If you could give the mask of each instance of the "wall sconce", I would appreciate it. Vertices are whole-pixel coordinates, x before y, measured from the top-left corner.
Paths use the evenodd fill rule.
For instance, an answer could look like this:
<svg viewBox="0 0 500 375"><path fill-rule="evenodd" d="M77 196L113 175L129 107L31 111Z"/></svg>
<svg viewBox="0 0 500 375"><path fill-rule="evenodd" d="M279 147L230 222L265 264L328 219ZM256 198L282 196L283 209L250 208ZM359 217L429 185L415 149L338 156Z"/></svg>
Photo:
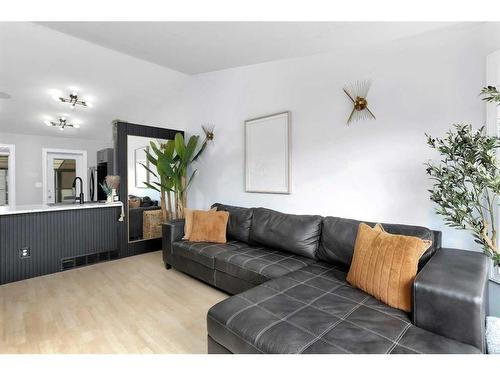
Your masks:
<svg viewBox="0 0 500 375"><path fill-rule="evenodd" d="M344 93L348 96L352 103L352 110L347 121L348 126L352 121L354 121L369 119L376 119L375 115L372 112L368 107L367 95L371 85L371 81L367 80L362 81L358 81L343 88Z"/></svg>
<svg viewBox="0 0 500 375"><path fill-rule="evenodd" d="M202 129L205 135L206 141L213 141L214 139L214 131L215 125L211 124L204 124L203 126L202 124Z"/></svg>

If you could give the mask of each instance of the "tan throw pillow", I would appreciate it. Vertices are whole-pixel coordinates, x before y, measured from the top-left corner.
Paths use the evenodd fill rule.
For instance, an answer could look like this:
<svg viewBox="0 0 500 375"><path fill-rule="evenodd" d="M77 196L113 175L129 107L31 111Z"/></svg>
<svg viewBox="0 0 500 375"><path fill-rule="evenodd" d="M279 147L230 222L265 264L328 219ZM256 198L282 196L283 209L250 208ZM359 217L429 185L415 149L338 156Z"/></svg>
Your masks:
<svg viewBox="0 0 500 375"><path fill-rule="evenodd" d="M189 240L193 242L203 242L226 243L226 231L229 213L224 211L193 211L193 222L191 235Z"/></svg>
<svg viewBox="0 0 500 375"><path fill-rule="evenodd" d="M364 291L390 306L407 312L411 312L411 292L412 284L417 272L419 259L430 246L431 241L421 239L417 237L388 234L379 223L373 228L361 222L358 230L352 262L346 280L352 285Z"/></svg>
<svg viewBox="0 0 500 375"><path fill-rule="evenodd" d="M183 239L185 240L189 240L192 232L193 224L193 214L196 210L185 208L184 211L184 217L185 221L184 230L184 235ZM217 211L217 207L214 207L209 210L211 211ZM202 211L200 212L204 212L206 211Z"/></svg>
<svg viewBox="0 0 500 375"><path fill-rule="evenodd" d="M194 210L193 210L186 208L184 210L184 217L185 221L184 228L184 235L183 239L185 240L189 240L192 231L192 227L193 215Z"/></svg>

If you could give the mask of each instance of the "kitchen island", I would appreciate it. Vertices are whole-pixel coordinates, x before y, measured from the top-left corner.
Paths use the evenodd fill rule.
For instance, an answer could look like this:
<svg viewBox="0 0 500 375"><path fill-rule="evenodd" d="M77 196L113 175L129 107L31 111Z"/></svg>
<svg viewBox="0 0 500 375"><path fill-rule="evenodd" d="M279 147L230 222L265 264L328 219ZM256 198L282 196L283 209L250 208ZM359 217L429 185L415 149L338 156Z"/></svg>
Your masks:
<svg viewBox="0 0 500 375"><path fill-rule="evenodd" d="M121 202L114 203L96 203L74 204L18 206L14 207L4 207L0 209L0 284L16 281L108 260L116 259L120 256L119 249L118 232L122 210Z"/></svg>

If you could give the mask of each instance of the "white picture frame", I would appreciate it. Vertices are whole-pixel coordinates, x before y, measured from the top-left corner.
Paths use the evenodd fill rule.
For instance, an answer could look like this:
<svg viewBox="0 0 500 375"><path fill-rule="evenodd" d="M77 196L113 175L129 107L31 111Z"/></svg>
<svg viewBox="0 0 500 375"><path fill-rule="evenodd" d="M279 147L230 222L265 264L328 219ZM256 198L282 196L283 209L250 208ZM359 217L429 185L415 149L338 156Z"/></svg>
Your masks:
<svg viewBox="0 0 500 375"><path fill-rule="evenodd" d="M287 111L244 121L245 123L245 191L251 193L291 194L291 113Z"/></svg>

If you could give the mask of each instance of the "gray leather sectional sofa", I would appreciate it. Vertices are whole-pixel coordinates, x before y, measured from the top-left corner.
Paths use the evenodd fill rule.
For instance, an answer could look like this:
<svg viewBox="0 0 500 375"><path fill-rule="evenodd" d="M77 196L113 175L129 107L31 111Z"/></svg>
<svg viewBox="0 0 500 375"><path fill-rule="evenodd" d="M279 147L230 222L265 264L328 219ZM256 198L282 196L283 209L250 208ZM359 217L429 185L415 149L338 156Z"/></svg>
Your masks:
<svg viewBox="0 0 500 375"><path fill-rule="evenodd" d="M352 257L359 221L334 217L323 217L315 215L290 215L263 208L245 208L216 204L217 209L230 212L226 244L194 243L182 240L184 224L182 220L169 222L163 226L163 258L167 269L171 267L195 277L232 295L209 309L207 319L208 353L454 353L485 353L485 319L488 303L488 260L483 254L461 250L441 248L441 233L423 227L393 224L382 224L389 233L410 235L432 240L433 244L421 258L418 273L413 286L413 308L410 314L390 307L358 289L351 287L345 280Z"/></svg>

